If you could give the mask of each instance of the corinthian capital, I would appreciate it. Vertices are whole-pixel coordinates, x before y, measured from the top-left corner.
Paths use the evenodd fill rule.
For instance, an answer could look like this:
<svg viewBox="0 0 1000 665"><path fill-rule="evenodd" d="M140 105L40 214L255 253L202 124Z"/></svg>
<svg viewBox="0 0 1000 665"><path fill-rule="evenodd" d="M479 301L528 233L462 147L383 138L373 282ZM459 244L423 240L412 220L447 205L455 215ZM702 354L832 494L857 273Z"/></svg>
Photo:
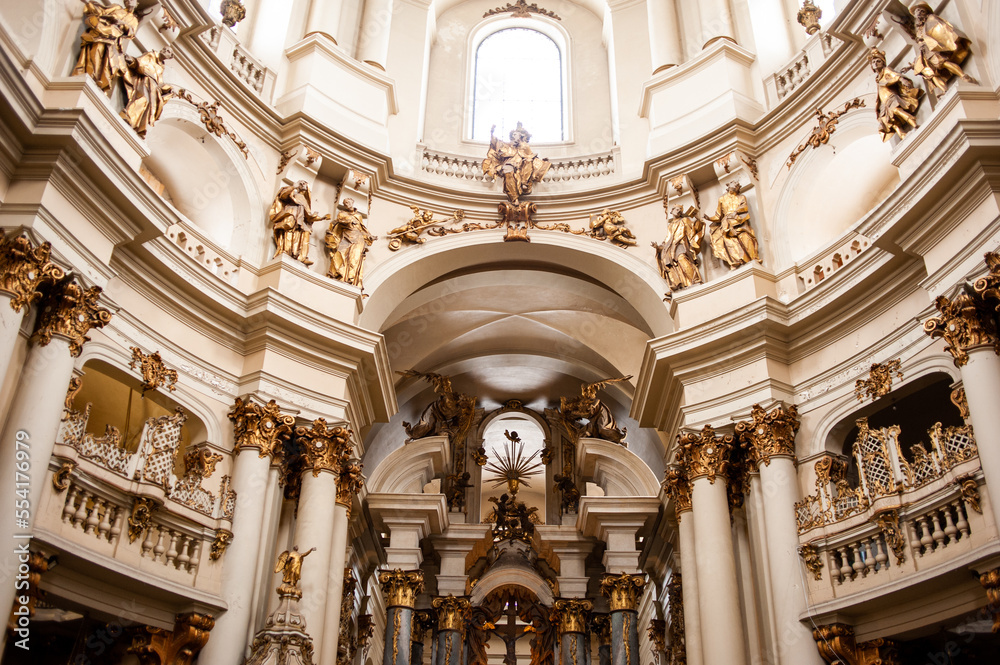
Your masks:
<svg viewBox="0 0 1000 665"><path fill-rule="evenodd" d="M364 485L364 477L362 473L363 466L361 462L354 460L348 460L340 465L337 482L336 503L346 507L350 511L353 497L359 492Z"/></svg>
<svg viewBox="0 0 1000 665"><path fill-rule="evenodd" d="M956 367L963 367L968 361L968 350L980 346L991 346L996 353L1000 354L1000 340L997 329L996 312L977 294L964 291L953 299L941 295L934 301L940 315L926 320L922 329L933 338L942 337L947 345L946 350L952 354Z"/></svg>
<svg viewBox="0 0 1000 665"><path fill-rule="evenodd" d="M716 435L713 427L706 425L701 432L689 432L678 436L679 445L681 449L689 480L693 481L706 476L713 485L717 476L726 480L729 472L730 461L729 456L733 447L734 439L733 435Z"/></svg>
<svg viewBox="0 0 1000 665"><path fill-rule="evenodd" d="M636 611L645 583L645 577L641 575L632 575L623 572L620 576L605 575L601 582L601 590L604 596L608 598L610 612L625 610Z"/></svg>
<svg viewBox="0 0 1000 665"><path fill-rule="evenodd" d="M985 262L989 270L989 274L977 280L973 286L974 291L985 301L992 306L995 312L1000 313L1000 254L990 252L985 254Z"/></svg>
<svg viewBox="0 0 1000 665"><path fill-rule="evenodd" d="M405 571L394 569L395 570L380 572L378 579L386 599L386 607L400 607L413 608L417 595L424 590L424 581L423 572L419 570Z"/></svg>
<svg viewBox="0 0 1000 665"><path fill-rule="evenodd" d="M691 494L691 486L684 467L675 465L668 468L665 473L665 477L663 485L668 496L673 500L675 513L679 516L682 512L687 512L692 510Z"/></svg>
<svg viewBox="0 0 1000 665"><path fill-rule="evenodd" d="M795 459L795 437L800 424L796 406L783 407L779 406L767 412L756 403L752 408L750 420L741 422L736 425L736 434L743 443L749 446L757 463L763 462L765 466L769 466L772 457L787 457Z"/></svg>
<svg viewBox="0 0 1000 665"><path fill-rule="evenodd" d="M71 278L65 278L55 283L42 300L34 334L30 340L45 347L55 336L61 336L69 340L71 354L75 357L80 355L84 343L90 339L87 334L91 329L104 327L110 321L113 313L97 304L103 289L95 286L86 289Z"/></svg>
<svg viewBox="0 0 1000 665"><path fill-rule="evenodd" d="M274 456L280 438L290 435L293 431L294 416L282 414L276 402L272 399L265 406L238 397L228 416L234 425L235 447L237 451L247 448L256 448L259 452L259 457Z"/></svg>
<svg viewBox="0 0 1000 665"><path fill-rule="evenodd" d="M437 618L438 630L444 630L463 631L466 619L470 609L470 602L468 598L449 595L445 597L435 597L432 601L432 606L437 612Z"/></svg>
<svg viewBox="0 0 1000 665"><path fill-rule="evenodd" d="M570 633L586 633L589 614L593 607L593 602L588 599L558 599L553 603L554 611L550 620L557 622L559 634Z"/></svg>
<svg viewBox="0 0 1000 665"><path fill-rule="evenodd" d="M65 277L64 270L50 261L51 245L47 242L34 247L26 235L10 237L0 234L0 292L11 297L10 305L17 313L42 298L41 287L49 286Z"/></svg>
<svg viewBox="0 0 1000 665"><path fill-rule="evenodd" d="M322 472L326 472L339 475L341 468L351 457L353 450L353 445L351 441L351 431L344 426L336 426L330 427L325 419L319 418L314 421L311 428L300 426L295 429L295 438L302 447L305 463L305 468L312 471L313 476L317 477Z"/></svg>

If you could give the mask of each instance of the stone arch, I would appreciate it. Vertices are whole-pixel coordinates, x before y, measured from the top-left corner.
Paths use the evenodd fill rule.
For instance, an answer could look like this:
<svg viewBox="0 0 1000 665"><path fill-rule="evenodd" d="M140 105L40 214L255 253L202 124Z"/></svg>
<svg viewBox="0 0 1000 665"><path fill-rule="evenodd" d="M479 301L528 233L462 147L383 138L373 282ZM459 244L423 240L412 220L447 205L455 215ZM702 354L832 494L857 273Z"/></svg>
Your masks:
<svg viewBox="0 0 1000 665"><path fill-rule="evenodd" d="M639 497L657 496L660 489L660 483L644 461L626 448L618 444L602 440L581 438L577 461L578 471L583 478L590 478L604 490L606 496Z"/></svg>
<svg viewBox="0 0 1000 665"><path fill-rule="evenodd" d="M490 569L474 586L469 602L474 606L480 605L491 593L504 587L514 586L524 588L537 597L540 604L551 608L554 598L552 592L545 580L536 571L523 567L500 567Z"/></svg>
<svg viewBox="0 0 1000 665"><path fill-rule="evenodd" d="M397 448L384 457L373 470L367 482L368 492L373 493L400 494L421 493L425 485L433 479L442 475L450 462L450 447L446 435L419 439Z"/></svg>

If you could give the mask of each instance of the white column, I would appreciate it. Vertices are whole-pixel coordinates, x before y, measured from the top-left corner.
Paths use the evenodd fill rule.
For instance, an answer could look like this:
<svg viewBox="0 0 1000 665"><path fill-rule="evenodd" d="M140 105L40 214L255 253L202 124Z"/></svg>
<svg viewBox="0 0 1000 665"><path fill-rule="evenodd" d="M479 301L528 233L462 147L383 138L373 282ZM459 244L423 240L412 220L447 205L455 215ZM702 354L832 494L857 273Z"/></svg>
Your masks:
<svg viewBox="0 0 1000 665"><path fill-rule="evenodd" d="M337 44L343 0L312 0L306 22L305 36L315 33L324 34Z"/></svg>
<svg viewBox="0 0 1000 665"><path fill-rule="evenodd" d="M0 476L4 493L0 506L0 534L4 539L0 572L0 611L7 617L15 599L15 576L18 570L18 549L29 543L35 514L38 508L61 419L66 391L73 373L74 363L68 339L55 335L47 345L35 345L29 351L19 385L7 415L0 440ZM5 629L0 640L0 654L8 638Z"/></svg>
<svg viewBox="0 0 1000 665"><path fill-rule="evenodd" d="M242 447L237 452L232 475L232 488L237 494L237 504L233 521L233 542L220 561L222 565L221 587L228 609L218 617L210 638L198 657L203 661L220 665L240 665L244 659L244 653L249 645L247 638L254 609L253 599L258 559L261 554L260 535L262 531L265 508L265 494L268 484L270 456L260 457L258 448ZM274 588L261 591L274 595Z"/></svg>
<svg viewBox="0 0 1000 665"><path fill-rule="evenodd" d="M344 580L344 572L346 561L347 540L350 517L349 508L338 501L334 507L332 519L333 531L330 549L329 579L327 595L328 601L326 606L324 632L325 638L317 665L336 665Z"/></svg>
<svg viewBox="0 0 1000 665"><path fill-rule="evenodd" d="M701 26L703 42L703 47L720 38L728 38L735 42L735 31L732 11L728 0L699 0L698 4L701 20Z"/></svg>
<svg viewBox="0 0 1000 665"><path fill-rule="evenodd" d="M704 665L704 659L701 638L701 615L699 605L698 569L695 546L695 537L692 513L688 511L678 515L678 525L682 580L682 593L684 608L686 660L689 665Z"/></svg>
<svg viewBox="0 0 1000 665"><path fill-rule="evenodd" d="M385 71L389 48L389 43L393 9L393 0L366 0L363 13L357 59Z"/></svg>
<svg viewBox="0 0 1000 665"><path fill-rule="evenodd" d="M989 345L967 348L968 362L960 369L969 409L970 419L976 440L981 465L986 483L989 488L989 497L994 519L1000 519L1000 407L1000 359Z"/></svg>
<svg viewBox="0 0 1000 665"><path fill-rule="evenodd" d="M20 329L23 320L24 312L16 312L10 305L12 299L10 295L0 292L0 385L5 379L16 347Z"/></svg>
<svg viewBox="0 0 1000 665"><path fill-rule="evenodd" d="M303 554L315 546L316 550L303 561L300 585L303 595L300 605L301 612L306 622L306 629L313 638L314 652L323 654L324 643L329 636L324 633L326 610L332 600L328 598L329 578L331 571L333 531L334 522L329 512L336 500L336 477L332 471L323 470L315 477L312 469L308 468L303 475L294 543Z"/></svg>
<svg viewBox="0 0 1000 665"><path fill-rule="evenodd" d="M653 74L669 67L679 65L683 62L676 0L648 0L647 5L649 28L649 34Z"/></svg>
<svg viewBox="0 0 1000 665"><path fill-rule="evenodd" d="M744 631L739 602L739 596L725 478L719 475L712 484L707 477L701 476L692 480L692 497L695 544L699 559L697 567L699 606L702 617L711 617L711 621L701 623L701 632L705 663L711 665L747 665Z"/></svg>

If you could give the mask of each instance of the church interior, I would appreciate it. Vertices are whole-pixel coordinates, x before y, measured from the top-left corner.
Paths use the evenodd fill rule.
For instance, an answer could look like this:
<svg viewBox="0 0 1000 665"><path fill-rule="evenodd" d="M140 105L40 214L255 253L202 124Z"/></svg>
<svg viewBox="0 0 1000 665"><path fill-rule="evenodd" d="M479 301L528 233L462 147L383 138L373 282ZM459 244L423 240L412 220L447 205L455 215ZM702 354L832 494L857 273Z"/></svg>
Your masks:
<svg viewBox="0 0 1000 665"><path fill-rule="evenodd" d="M1000 1L951 0L0 0L0 473L5 487L0 520L0 606L10 613L0 641L0 665L940 665L996 662L1000 633Z"/></svg>

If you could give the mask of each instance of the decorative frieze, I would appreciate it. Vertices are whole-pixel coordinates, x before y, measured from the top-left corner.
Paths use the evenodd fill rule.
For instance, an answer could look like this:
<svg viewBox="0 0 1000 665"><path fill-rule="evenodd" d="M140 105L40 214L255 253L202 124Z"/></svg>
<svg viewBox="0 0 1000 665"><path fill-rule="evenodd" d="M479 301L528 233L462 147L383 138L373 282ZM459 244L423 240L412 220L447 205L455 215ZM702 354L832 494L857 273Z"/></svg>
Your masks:
<svg viewBox="0 0 1000 665"><path fill-rule="evenodd" d="M618 576L607 574L601 579L601 592L608 600L609 610L612 612L625 610L630 611L636 611L646 582L644 575L632 575L623 573Z"/></svg>
<svg viewBox="0 0 1000 665"><path fill-rule="evenodd" d="M701 478L707 478L713 485L717 477L727 480L730 469L730 454L733 448L734 440L733 435L716 435L713 426L705 425L701 432L688 432L678 436L678 442L687 477L691 481Z"/></svg>
<svg viewBox="0 0 1000 665"><path fill-rule="evenodd" d="M437 597L432 600L432 607L437 611L437 631L450 630L462 632L470 611L470 602L468 598L449 595L445 597Z"/></svg>
<svg viewBox="0 0 1000 665"><path fill-rule="evenodd" d="M399 569L379 573L378 579L386 600L386 608L397 607L414 608L416 596L424 590L424 584L423 571L417 570L403 571Z"/></svg>
<svg viewBox="0 0 1000 665"><path fill-rule="evenodd" d="M553 606L554 610L552 618L557 624L559 634L570 633L586 633L589 613L593 608L593 602L588 599L556 599Z"/></svg>
<svg viewBox="0 0 1000 665"><path fill-rule="evenodd" d="M748 446L752 461L769 466L773 457L784 457L795 458L795 437L800 424L797 410L794 405L786 407L778 406L768 412L755 403L751 412L751 420L738 423L735 429L737 435L744 445Z"/></svg>
<svg viewBox="0 0 1000 665"><path fill-rule="evenodd" d="M260 457L268 456L273 458L277 450L279 439L292 434L295 420L293 416L282 414L275 400L271 400L265 405L260 405L247 399L237 397L234 405L228 416L234 425L235 450L239 451L245 448L256 448Z"/></svg>
<svg viewBox="0 0 1000 665"><path fill-rule="evenodd" d="M42 289L52 285L65 277L65 271L50 260L51 246L47 241L34 247L26 235L22 235L10 237L0 234L0 293L10 296L10 305L15 312L20 312L42 298Z"/></svg>
<svg viewBox="0 0 1000 665"><path fill-rule="evenodd" d="M39 312L34 332L31 341L42 346L47 346L54 336L60 336L69 340L70 352L73 357L78 357L82 351L83 344L91 339L86 335L91 329L103 327L109 323L112 317L111 311L98 305L102 289L96 286L85 289L72 278L65 278L55 283L47 293Z"/></svg>

